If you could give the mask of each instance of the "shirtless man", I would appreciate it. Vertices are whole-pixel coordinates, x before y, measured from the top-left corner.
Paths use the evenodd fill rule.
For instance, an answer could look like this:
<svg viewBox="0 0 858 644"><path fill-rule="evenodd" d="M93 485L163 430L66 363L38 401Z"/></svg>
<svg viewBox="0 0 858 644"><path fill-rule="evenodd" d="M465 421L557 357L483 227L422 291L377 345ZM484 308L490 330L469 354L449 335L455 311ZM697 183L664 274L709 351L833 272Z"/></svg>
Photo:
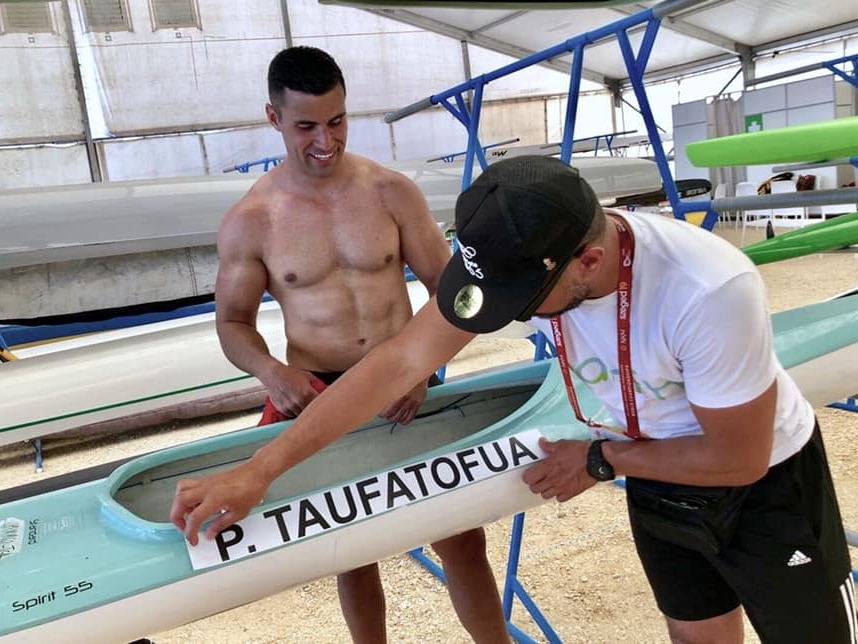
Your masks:
<svg viewBox="0 0 858 644"><path fill-rule="evenodd" d="M406 262L432 295L450 253L419 189L403 175L345 151L347 128L344 81L338 64L325 52L311 47L294 47L279 52L270 63L268 79L270 103L265 106L268 121L281 135L288 154L284 161L260 178L224 218L217 233L219 264L216 287L216 326L223 352L234 365L258 378L269 391L263 423L297 415L318 395L318 391L360 360L372 348L398 332L413 315L402 270ZM461 623L476 642L508 641L498 590L485 554L485 537L481 528L432 544L443 563L449 591ZM338 591L344 616L354 642L386 642L385 601L377 563L338 576ZM282 307L287 345L285 364L271 354L256 327L258 304L266 289ZM426 380L379 412L384 418L401 423L411 422L428 388Z"/></svg>

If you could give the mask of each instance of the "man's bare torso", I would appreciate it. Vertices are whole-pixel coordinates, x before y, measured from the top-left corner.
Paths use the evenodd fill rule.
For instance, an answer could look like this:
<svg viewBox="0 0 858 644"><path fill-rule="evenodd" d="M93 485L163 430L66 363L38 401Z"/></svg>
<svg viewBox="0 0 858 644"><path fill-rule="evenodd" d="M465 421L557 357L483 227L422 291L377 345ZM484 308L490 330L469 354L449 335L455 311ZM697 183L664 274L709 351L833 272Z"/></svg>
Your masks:
<svg viewBox="0 0 858 644"><path fill-rule="evenodd" d="M283 311L287 344L287 362L295 367L320 371L343 371L352 366L374 346L397 332L412 315L403 275L399 228L391 211L397 205L385 197L385 181L389 181L390 171L359 157L348 156L354 170L351 177L332 185L332 190L314 192L311 196L299 190L290 190L289 182L273 173L255 186L246 198L253 201L262 200L264 209L254 208L252 216L261 219L253 227L262 261L267 269L267 290L280 304Z"/></svg>

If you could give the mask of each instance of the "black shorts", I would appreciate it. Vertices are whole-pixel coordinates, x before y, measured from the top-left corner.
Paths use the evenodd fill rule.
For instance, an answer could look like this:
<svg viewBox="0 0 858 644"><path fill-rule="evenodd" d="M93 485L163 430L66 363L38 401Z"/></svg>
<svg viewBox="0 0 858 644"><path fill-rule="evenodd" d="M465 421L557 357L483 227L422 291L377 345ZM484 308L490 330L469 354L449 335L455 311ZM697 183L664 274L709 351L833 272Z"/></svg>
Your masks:
<svg viewBox="0 0 858 644"><path fill-rule="evenodd" d="M342 376L344 372L325 372L311 371L311 373L328 386L334 383L338 378ZM443 383L441 381L435 373L433 373L429 380L428 385L430 387L436 386Z"/></svg>
<svg viewBox="0 0 858 644"><path fill-rule="evenodd" d="M677 620L695 621L722 615L742 605L763 643L855 643L856 619L850 560L845 535L818 425L809 441L797 454L770 469L760 481L743 488L710 488L674 485L640 479L626 479L629 516L638 554L661 612ZM715 508L707 520L706 508Z"/></svg>

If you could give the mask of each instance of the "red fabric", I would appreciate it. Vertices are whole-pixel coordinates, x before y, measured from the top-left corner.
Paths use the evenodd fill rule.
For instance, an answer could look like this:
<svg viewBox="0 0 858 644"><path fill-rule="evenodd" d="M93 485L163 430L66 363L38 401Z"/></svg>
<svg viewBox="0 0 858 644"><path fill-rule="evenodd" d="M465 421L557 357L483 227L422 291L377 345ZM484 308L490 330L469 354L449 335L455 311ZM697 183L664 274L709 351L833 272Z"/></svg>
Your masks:
<svg viewBox="0 0 858 644"><path fill-rule="evenodd" d="M275 423L282 422L288 419L283 413L276 409L269 396L266 396L262 414L257 426L261 426Z"/></svg>
<svg viewBox="0 0 858 644"><path fill-rule="evenodd" d="M263 409L262 416L256 426L261 426L285 421L290 419L275 407L269 396L266 396ZM325 383L316 377L311 380L311 386L320 393L326 388Z"/></svg>

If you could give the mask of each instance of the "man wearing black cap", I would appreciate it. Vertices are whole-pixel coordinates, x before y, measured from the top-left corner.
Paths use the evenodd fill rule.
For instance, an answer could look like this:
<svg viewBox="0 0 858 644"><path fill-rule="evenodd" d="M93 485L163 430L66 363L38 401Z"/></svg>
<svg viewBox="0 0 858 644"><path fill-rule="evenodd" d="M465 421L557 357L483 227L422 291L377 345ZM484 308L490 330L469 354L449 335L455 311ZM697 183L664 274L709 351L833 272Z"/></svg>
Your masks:
<svg viewBox="0 0 858 644"><path fill-rule="evenodd" d="M307 408L291 428L242 465L223 475L179 484L170 518L189 536L222 506L243 517L278 475L361 422L457 353L475 334L495 331L515 319L528 320L553 338L573 409L582 421L570 371L599 398L616 422L592 426L593 441L542 441L548 456L525 472L525 481L535 493L564 502L599 482L625 475L630 520L640 559L674 642L743 642L742 606L764 642L855 642L855 616L849 557L822 441L811 407L775 357L762 279L747 257L716 236L680 221L656 216L605 214L591 189L575 170L556 159L519 156L492 165L459 197L455 214L460 247L444 271L436 296L393 338L380 345ZM207 530L209 538L227 526L216 519Z"/></svg>

